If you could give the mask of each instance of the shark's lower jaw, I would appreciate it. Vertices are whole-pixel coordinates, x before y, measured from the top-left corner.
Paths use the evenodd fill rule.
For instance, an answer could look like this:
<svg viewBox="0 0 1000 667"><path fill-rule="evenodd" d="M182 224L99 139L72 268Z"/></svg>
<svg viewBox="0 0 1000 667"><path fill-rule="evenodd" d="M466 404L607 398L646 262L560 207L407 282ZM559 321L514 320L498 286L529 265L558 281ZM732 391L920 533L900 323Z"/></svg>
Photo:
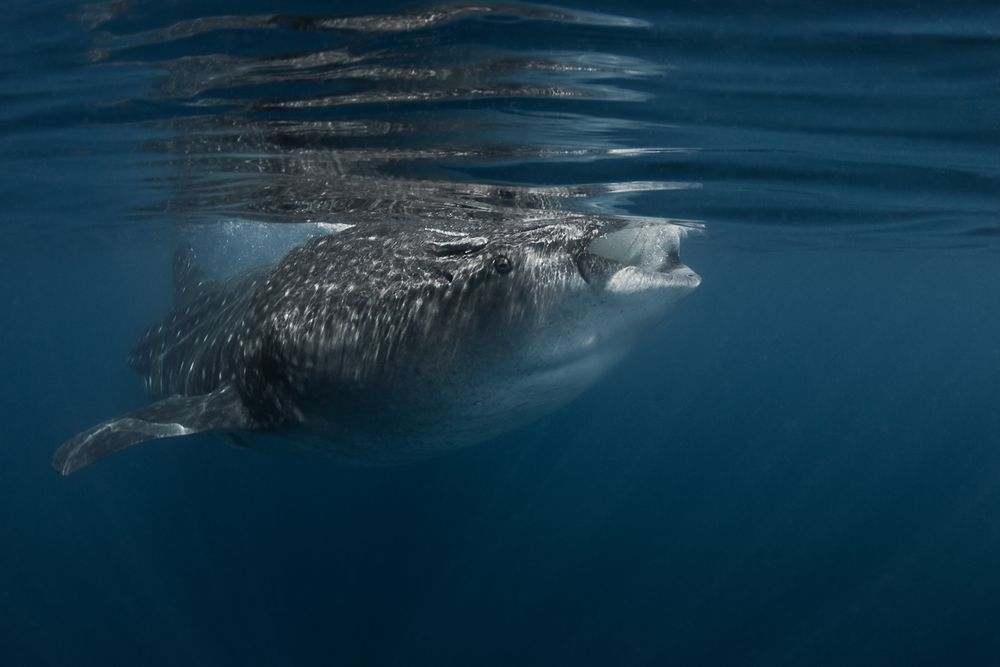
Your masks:
<svg viewBox="0 0 1000 667"><path fill-rule="evenodd" d="M652 290L675 290L680 296L694 290L701 282L701 277L685 265L680 265L665 272L645 271L632 266L627 266L618 270L610 277L605 285L605 289L610 292L624 295L635 294Z"/></svg>

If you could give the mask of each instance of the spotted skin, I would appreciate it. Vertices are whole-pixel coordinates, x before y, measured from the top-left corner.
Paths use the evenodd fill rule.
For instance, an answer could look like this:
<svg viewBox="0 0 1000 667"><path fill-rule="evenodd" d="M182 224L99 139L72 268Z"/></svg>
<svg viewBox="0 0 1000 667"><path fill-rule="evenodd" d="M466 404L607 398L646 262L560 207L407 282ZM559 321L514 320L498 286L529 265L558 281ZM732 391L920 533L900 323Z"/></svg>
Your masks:
<svg viewBox="0 0 1000 667"><path fill-rule="evenodd" d="M144 441L203 432L269 434L267 442L341 458L381 463L409 460L488 439L560 406L585 388L625 353L639 332L661 317L671 303L696 287L699 278L677 260L676 249L658 250L656 266L637 269L635 243L655 236L585 219L563 218L515 228L406 225L355 228L308 240L267 270L216 282L206 281L189 248L182 248L174 264L177 284L175 309L138 339L129 361L158 403L85 431L63 445L53 463L65 475L113 452ZM676 244L681 234L658 231L655 244ZM595 240L614 251L596 255L589 251ZM614 248L619 235L632 245L626 254Z"/></svg>

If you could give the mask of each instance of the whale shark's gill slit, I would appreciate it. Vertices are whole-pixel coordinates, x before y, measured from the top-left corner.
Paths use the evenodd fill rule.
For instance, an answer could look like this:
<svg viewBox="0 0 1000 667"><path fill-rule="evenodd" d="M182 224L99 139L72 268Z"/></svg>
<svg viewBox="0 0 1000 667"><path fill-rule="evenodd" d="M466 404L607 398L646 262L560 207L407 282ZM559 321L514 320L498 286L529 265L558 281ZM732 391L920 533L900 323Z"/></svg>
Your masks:
<svg viewBox="0 0 1000 667"><path fill-rule="evenodd" d="M480 236L474 237L466 237L444 241L432 241L428 243L428 248L431 253L438 257L456 256L472 254L485 248L488 243L488 239Z"/></svg>
<svg viewBox="0 0 1000 667"><path fill-rule="evenodd" d="M583 263L585 259L584 253L580 253L575 259L575 263L578 273L585 282L589 284L591 283L591 279L588 275L584 268Z"/></svg>

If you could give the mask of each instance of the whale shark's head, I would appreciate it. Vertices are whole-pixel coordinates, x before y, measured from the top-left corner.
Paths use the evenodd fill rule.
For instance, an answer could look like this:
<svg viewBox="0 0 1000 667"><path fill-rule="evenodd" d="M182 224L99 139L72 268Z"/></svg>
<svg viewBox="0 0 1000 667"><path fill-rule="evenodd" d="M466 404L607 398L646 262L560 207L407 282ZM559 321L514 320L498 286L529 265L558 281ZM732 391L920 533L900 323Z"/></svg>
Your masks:
<svg viewBox="0 0 1000 667"><path fill-rule="evenodd" d="M698 275L679 260L679 244L687 228L665 223L627 224L571 221L545 224L526 229L498 230L491 234L430 241L452 282L441 293L447 317L437 323L437 339L450 342L458 352L467 348L473 354L462 354L465 362L481 369L480 376L497 378L497 383L513 387L518 400L533 394L538 404L561 403L588 386L632 348L643 333L663 318L677 301L693 291L701 283Z"/></svg>
<svg viewBox="0 0 1000 667"><path fill-rule="evenodd" d="M701 278L679 260L679 246L687 228L665 223L596 222L580 218L519 226L457 228L441 225L389 230L351 229L333 236L318 238L286 256L271 275L251 317L268 321L265 366L274 370L289 396L282 403L297 405L303 420L358 421L357 434L371 430L372 414L410 415L392 427L408 433L429 433L435 448L481 440L558 407L586 388L633 347L642 333L658 322L677 301L697 288Z"/></svg>
<svg viewBox="0 0 1000 667"><path fill-rule="evenodd" d="M426 312L434 340L449 342L457 352L465 347L478 348L475 356L502 359L519 373L574 363L595 354L625 350L645 328L661 319L671 306L698 286L701 278L679 260L679 244L687 228L667 223L628 224L563 221L522 228L498 229L471 234L426 227L425 256L429 273L444 278L419 301L429 303Z"/></svg>

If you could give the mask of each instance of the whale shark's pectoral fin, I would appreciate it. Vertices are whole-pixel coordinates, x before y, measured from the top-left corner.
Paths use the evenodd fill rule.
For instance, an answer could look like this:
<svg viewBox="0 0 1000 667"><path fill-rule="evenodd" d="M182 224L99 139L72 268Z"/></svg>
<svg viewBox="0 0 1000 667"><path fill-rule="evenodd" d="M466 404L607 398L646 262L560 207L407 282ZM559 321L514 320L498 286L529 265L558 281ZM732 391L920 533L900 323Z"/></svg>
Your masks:
<svg viewBox="0 0 1000 667"><path fill-rule="evenodd" d="M177 437L191 434L232 430L248 430L254 428L254 422L235 388L225 386L211 393L197 396L173 396L117 418L99 424L71 438L57 450L53 458L53 467L64 476L89 465L102 458L133 445L152 440Z"/></svg>

